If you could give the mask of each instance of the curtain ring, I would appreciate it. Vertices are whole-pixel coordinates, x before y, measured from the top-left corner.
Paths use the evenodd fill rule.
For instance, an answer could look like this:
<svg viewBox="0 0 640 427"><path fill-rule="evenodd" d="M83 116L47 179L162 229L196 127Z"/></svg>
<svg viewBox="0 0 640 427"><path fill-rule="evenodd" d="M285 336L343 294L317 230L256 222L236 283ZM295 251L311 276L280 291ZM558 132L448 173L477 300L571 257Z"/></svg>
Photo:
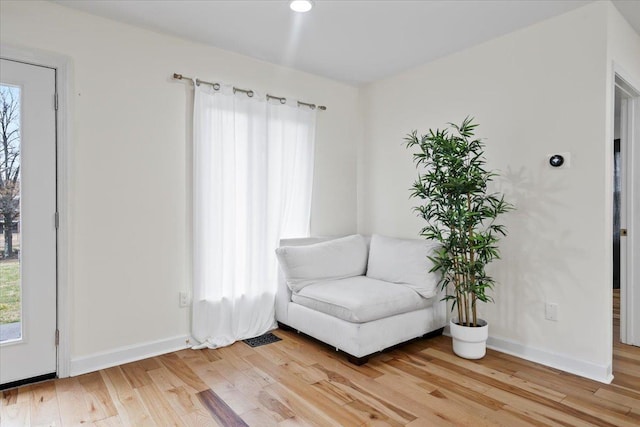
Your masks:
<svg viewBox="0 0 640 427"><path fill-rule="evenodd" d="M253 98L254 94L253 90L249 90L247 93L247 96L251 98L252 96Z"/></svg>
<svg viewBox="0 0 640 427"><path fill-rule="evenodd" d="M220 85L219 83L215 83L212 85L214 90L216 91L220 90Z"/></svg>
<svg viewBox="0 0 640 427"><path fill-rule="evenodd" d="M280 103L284 105L284 103L285 105L287 101L286 98L280 98Z"/></svg>

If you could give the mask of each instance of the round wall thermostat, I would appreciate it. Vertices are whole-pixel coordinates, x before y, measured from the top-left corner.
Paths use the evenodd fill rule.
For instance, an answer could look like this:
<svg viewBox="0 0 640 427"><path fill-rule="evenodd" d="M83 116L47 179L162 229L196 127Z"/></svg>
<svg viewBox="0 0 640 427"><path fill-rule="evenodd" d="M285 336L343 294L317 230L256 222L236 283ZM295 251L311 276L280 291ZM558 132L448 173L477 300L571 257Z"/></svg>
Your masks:
<svg viewBox="0 0 640 427"><path fill-rule="evenodd" d="M558 154L554 155L552 155L549 160L549 164L553 167L559 167L563 165L565 161L563 156Z"/></svg>

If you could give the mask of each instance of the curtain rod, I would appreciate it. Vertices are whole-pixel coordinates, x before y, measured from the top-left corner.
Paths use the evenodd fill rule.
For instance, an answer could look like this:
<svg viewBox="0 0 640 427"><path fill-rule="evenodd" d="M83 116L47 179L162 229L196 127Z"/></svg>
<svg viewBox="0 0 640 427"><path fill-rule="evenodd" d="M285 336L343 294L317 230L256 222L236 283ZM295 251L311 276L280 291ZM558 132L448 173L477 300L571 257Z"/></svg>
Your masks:
<svg viewBox="0 0 640 427"><path fill-rule="evenodd" d="M296 101L298 106L306 106L312 109L318 109L324 111L328 108L326 106L313 104L300 101ZM218 83L210 82L202 80L195 78L195 84L197 85L204 84L212 86L214 90L218 91L222 86ZM233 93L239 92L244 93L249 97L254 97L254 91L249 89L244 89L233 87ZM187 80L193 82L193 78L178 73L174 73L172 78L179 80ZM287 100L285 97L279 97L266 94L267 100L272 99L279 100L281 104L285 104Z"/></svg>

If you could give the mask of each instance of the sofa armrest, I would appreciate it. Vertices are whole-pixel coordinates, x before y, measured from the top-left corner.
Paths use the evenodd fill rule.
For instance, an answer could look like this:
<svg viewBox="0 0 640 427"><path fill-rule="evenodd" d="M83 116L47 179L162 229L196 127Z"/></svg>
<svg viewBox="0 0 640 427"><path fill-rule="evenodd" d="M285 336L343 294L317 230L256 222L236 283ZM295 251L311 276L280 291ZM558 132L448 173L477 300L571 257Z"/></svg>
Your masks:
<svg viewBox="0 0 640 427"><path fill-rule="evenodd" d="M275 308L276 320L281 323L288 324L288 306L291 301L292 292L287 285L282 270L278 266L277 292L276 290ZM308 237L304 238L289 238L280 240L279 246L301 246L313 244L334 239L339 237Z"/></svg>
<svg viewBox="0 0 640 427"><path fill-rule="evenodd" d="M288 287L282 271L278 266L278 270L277 289L275 299L275 313L276 321L287 324L288 318L288 305L291 301L292 292Z"/></svg>

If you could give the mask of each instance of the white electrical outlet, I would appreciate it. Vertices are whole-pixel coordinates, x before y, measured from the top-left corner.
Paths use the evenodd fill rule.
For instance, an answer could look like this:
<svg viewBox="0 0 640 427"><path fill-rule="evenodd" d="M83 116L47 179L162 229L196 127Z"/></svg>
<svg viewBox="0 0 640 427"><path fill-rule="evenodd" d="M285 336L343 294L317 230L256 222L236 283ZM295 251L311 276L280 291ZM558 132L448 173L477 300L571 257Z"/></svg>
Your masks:
<svg viewBox="0 0 640 427"><path fill-rule="evenodd" d="M189 296L188 292L184 291L180 291L182 292L179 292L179 306L182 307L187 307L189 304Z"/></svg>
<svg viewBox="0 0 640 427"><path fill-rule="evenodd" d="M556 303L547 303L545 306L545 318L548 320L554 321L558 321L558 304Z"/></svg>

